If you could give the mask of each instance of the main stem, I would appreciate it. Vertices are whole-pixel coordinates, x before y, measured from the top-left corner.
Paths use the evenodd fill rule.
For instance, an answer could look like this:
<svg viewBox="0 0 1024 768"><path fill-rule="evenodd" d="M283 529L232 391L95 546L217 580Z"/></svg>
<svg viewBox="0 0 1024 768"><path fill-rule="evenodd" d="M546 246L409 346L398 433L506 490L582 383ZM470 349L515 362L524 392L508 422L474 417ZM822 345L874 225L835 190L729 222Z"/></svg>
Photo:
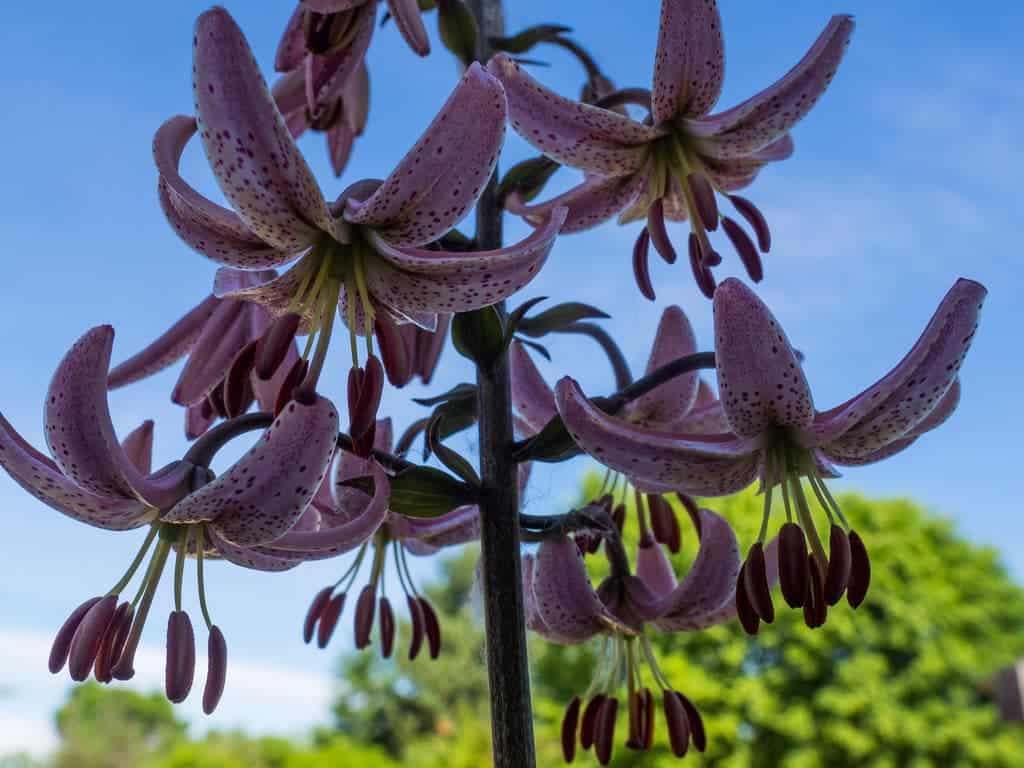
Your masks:
<svg viewBox="0 0 1024 768"><path fill-rule="evenodd" d="M493 757L495 768L532 768L536 765L525 624L521 584L519 509L517 466L511 455L514 441L508 358L504 350L491 364L478 366L480 472L484 495L480 504L481 534L481 571L486 629L486 649L490 691ZM495 249L502 246L502 213L496 193L498 169L476 205L476 248ZM487 37L503 34L501 0L469 0L468 4L476 16L480 35L479 59L485 62L489 56Z"/></svg>

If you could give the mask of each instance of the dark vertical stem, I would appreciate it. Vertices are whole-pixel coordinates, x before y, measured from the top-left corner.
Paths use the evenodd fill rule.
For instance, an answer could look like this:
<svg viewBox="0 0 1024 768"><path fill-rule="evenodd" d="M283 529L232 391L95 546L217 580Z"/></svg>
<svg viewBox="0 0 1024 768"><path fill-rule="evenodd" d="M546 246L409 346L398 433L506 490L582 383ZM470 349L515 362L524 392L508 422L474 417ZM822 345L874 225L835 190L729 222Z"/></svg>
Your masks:
<svg viewBox="0 0 1024 768"><path fill-rule="evenodd" d="M480 472L485 493L481 505L481 567L486 627L486 649L490 691L494 768L535 768L535 754L525 624L521 585L519 510L517 466L510 456L514 439L507 353L503 352L492 364L478 367ZM502 212L496 195L498 174L497 169L477 204L476 246L481 249L500 248L502 243ZM501 0L469 0L468 4L477 17L480 34L479 58L484 62L489 57L487 36L503 34Z"/></svg>

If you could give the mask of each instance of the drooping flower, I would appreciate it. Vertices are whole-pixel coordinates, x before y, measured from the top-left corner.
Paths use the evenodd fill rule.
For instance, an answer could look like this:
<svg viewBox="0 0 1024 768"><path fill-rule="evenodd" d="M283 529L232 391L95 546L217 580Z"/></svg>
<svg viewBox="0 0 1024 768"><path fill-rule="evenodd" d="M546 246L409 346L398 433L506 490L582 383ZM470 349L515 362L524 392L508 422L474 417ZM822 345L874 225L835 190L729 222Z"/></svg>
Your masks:
<svg viewBox="0 0 1024 768"><path fill-rule="evenodd" d="M828 605L837 603L845 592L854 608L865 598L871 571L864 543L850 527L823 480L836 475L833 465L867 465L898 453L949 418L959 401L959 371L974 335L986 289L972 280L960 279L952 286L911 351L885 376L858 395L829 411L816 411L799 359L773 314L747 286L731 278L720 285L715 294L714 309L718 386L730 433L702 435L645 427L605 413L588 400L574 380L564 377L556 387L556 407L572 437L582 449L607 466L628 474L636 485L652 493L680 490L705 497L735 493L759 478L765 501L762 529L745 562L740 591L761 619L770 622L775 614L764 586L764 546L774 489L781 489L787 520L780 537L780 579L785 600L793 607L803 607L807 624L818 627L825 619ZM828 553L819 535L805 491L805 480L830 524Z"/></svg>
<svg viewBox="0 0 1024 768"><path fill-rule="evenodd" d="M186 408L185 431L188 439L195 439L205 432L218 417L233 417L246 411L255 400L263 410L274 411L285 379L300 357L293 341L286 347L282 359L269 371L261 372L256 365L256 345L271 327L271 314L259 304L227 298L222 299L211 295L180 318L163 334L139 352L111 369L108 380L109 389L120 388L160 372L183 357L189 356L171 395L172 401ZM277 275L271 271L249 273L238 270L234 276L242 285L259 285Z"/></svg>
<svg viewBox="0 0 1024 768"><path fill-rule="evenodd" d="M727 521L705 508L694 517L700 538L699 552L684 580L678 583L663 549L648 536L641 538L633 575L618 535L605 536L611 574L594 590L578 546L564 535L544 539L536 553L523 558L524 605L528 627L552 642L569 645L582 643L598 636L604 636L603 660L586 694L572 698L562 724L563 755L568 763L574 759L577 740L584 750L593 747L600 765L611 761L619 704L618 691L625 682L629 729L627 747L638 751L651 748L655 722L655 699L650 688L661 689L662 706L673 753L682 758L691 744L701 752L707 744L701 717L691 700L674 689L656 662L647 632L651 629L661 632L694 631L727 621L735 615L735 586L740 558L739 544ZM645 661L652 684L645 680Z"/></svg>
<svg viewBox="0 0 1024 768"><path fill-rule="evenodd" d="M419 247L438 239L471 208L492 172L503 136L506 108L501 84L477 65L471 66L428 130L385 182L358 182L329 207L274 104L241 31L225 11L216 8L202 15L196 25L194 83L198 120L180 116L170 119L156 134L154 155L169 200L168 217L180 236L196 250L228 267L253 270L281 266L301 256L297 264L279 277L254 287L239 286L235 271L219 272L215 293L260 303L276 315L295 313L302 317L302 332L320 334L306 382L316 383L332 330L336 306L349 328L356 365L356 334L365 333L369 348L374 318L385 312L397 323L413 322L429 330L436 327L437 315L470 310L498 302L528 283L543 264L565 215L557 210L546 224L518 244L494 251L449 253ZM179 176L177 165L186 142L198 128L216 180L238 213L220 207L200 195Z"/></svg>
<svg viewBox="0 0 1024 768"><path fill-rule="evenodd" d="M643 295L655 298L647 262L651 243L668 263L676 261L676 251L666 231L665 220L690 220L689 257L700 290L710 297L715 285L710 269L721 261L708 236L720 223L754 281L762 276L760 253L770 249L770 233L762 213L748 200L733 194L749 185L766 163L787 159L794 150L789 130L810 111L832 80L853 32L854 22L850 16L834 16L802 60L776 83L731 109L709 115L720 94L725 70L721 21L715 0L663 0L652 92L638 101L650 114L643 122L605 108L567 100L538 83L507 56L497 55L488 66L502 81L508 94L511 124L524 138L555 161L585 171L586 181L546 203L530 206L518 204L513 195L506 206L533 221L543 220L554 207L569 206L564 232L588 229L623 211L620 222L647 219L634 248L634 271ZM757 245L736 221L720 214L716 195L725 195L756 232Z"/></svg>
<svg viewBox="0 0 1024 768"><path fill-rule="evenodd" d="M167 696L173 701L184 700L191 687L195 661L194 638L189 617L180 609L184 558L197 558L200 600L210 633L209 669L203 707L212 712L223 689L227 651L222 634L209 618L202 578L203 557L220 557L252 567L278 571L298 564L302 558L271 558L258 550L302 523L304 515L335 451L338 418L330 402L313 394L290 403L257 443L219 478L191 454L151 473L153 425L148 421L119 444L113 430L107 399L108 372L114 332L108 325L88 331L65 356L53 377L46 399L45 432L52 459L37 451L0 415L0 464L16 482L45 504L83 523L113 531L150 526L144 543L122 578L103 595L90 599L74 611L58 632L51 651L50 670L56 674L68 663L72 679L82 681L93 671L97 680L128 679L134 675L133 658L169 555L176 551L175 607L168 624ZM117 603L152 548L152 554L134 600Z"/></svg>
<svg viewBox="0 0 1024 768"><path fill-rule="evenodd" d="M381 357L389 382L395 387L403 387L416 377L426 386L432 379L447 337L451 315L438 315L436 329L426 330L410 323L400 325L393 322L384 314L377 318L375 326Z"/></svg>

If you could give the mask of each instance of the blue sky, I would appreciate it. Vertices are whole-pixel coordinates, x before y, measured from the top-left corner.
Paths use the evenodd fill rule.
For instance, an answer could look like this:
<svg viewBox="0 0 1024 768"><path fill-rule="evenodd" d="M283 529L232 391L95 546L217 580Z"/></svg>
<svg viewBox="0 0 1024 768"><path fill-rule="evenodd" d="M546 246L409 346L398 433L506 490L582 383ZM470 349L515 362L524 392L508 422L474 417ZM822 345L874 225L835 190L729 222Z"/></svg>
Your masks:
<svg viewBox="0 0 1024 768"><path fill-rule="evenodd" d="M964 400L954 420L898 458L850 473L836 484L878 495L910 495L954 520L970 539L999 547L1018 580L1024 577L1024 528L1016 500L1017 438L1024 430L1017 394L1024 370L1018 333L1024 266L1015 182L1024 170L1024 145L1018 140L1024 67L1017 38L1024 11L1012 2L961 3L792 0L784 4L721 0L728 51L724 107L764 86L798 60L832 12L853 12L859 23L852 47L829 93L795 132L795 158L766 171L749 192L771 218L775 239L760 292L807 357L806 368L821 409L839 403L883 374L914 341L944 292L961 275L982 280L991 291L974 348L963 370ZM158 209L150 150L151 135L166 116L190 110L191 24L207 3L57 2L11 5L0 28L0 87L9 116L0 126L5 161L0 183L0 226L5 273L0 304L0 340L5 356L0 385L0 409L28 439L41 446L42 399L54 367L73 340L93 324L116 326L115 360L134 352L207 293L215 267L177 241ZM53 741L48 718L66 690L66 678L50 678L44 667L50 636L73 606L116 580L134 552L138 534L109 534L85 528L36 503L3 475L0 490L6 532L0 544L0 745L0 753L17 747L43 751ZM293 733L325 718L337 653L314 652L299 643L299 625L310 596L344 567L339 562L310 565L278 577L213 566L208 578L214 617L227 633L232 662L223 707L206 725ZM643 301L633 284L628 254L638 225L564 237L540 277L523 293L594 303L614 315L609 325L639 371L662 306L677 302L688 312L704 344L710 344L710 304L695 291L686 266L653 264L658 303ZM370 56L372 101L369 126L342 181L331 177L320 137L304 138L303 146L329 197L360 177L383 177L429 121L455 80L456 67L439 45L427 61L414 57L390 25L376 34ZM509 1L508 30L540 22L567 22L621 86L648 86L656 33L657 4L565 1L556 19L542 0ZM182 452L181 415L167 400L176 370L111 396L115 425L123 432L146 418L157 418L157 456L167 461ZM268 73L279 31L293 6L286 0L229 3ZM607 365L584 344L552 342L556 362L541 367L550 380L569 372L596 394L612 387ZM532 511L554 511L571 500L586 463L581 461L536 474L526 497ZM171 598L163 593L148 631L136 686L157 687L161 679L162 615ZM577 93L580 68L556 52L542 52L552 65L537 76L565 94ZM218 194L200 149L187 151L183 173L208 194ZM437 388L471 378L471 370L449 350ZM390 393L385 404L401 427L422 413L401 394ZM342 392L345 354L336 354L322 381ZM525 144L513 137L507 146L510 161L527 155ZM728 254L720 276L737 266ZM184 713L201 721L193 702Z"/></svg>

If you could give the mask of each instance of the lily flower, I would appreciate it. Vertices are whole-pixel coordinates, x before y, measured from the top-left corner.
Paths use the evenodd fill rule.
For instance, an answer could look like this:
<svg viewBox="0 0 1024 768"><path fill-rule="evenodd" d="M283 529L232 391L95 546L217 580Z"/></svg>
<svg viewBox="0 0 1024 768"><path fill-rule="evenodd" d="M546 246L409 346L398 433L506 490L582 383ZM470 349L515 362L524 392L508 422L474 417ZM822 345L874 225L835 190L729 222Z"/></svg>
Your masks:
<svg viewBox="0 0 1024 768"><path fill-rule="evenodd" d="M33 448L0 414L0 464L17 483L48 506L86 524L109 530L127 530L149 526L149 532L123 577L106 593L86 601L74 611L58 632L51 651L50 670L57 674L67 663L73 680L83 681L92 671L100 682L133 677L135 652L171 551L176 552L175 607L168 624L167 696L175 702L185 699L191 687L195 660L193 631L181 600L185 557L197 558L200 603L210 632L209 662L203 709L210 713L217 704L224 686L226 647L222 633L210 619L202 577L203 557L220 557L252 567L278 571L302 561L268 558L257 549L299 525L335 451L338 417L330 402L315 395L291 402L257 443L219 478L191 453L155 472L150 471L154 425L148 421L119 443L113 430L107 399L108 371L114 335L112 327L102 325L87 332L62 359L47 393L44 425L51 459ZM140 585L133 599L117 602L153 549Z"/></svg>
<svg viewBox="0 0 1024 768"><path fill-rule="evenodd" d="M625 422L654 429L700 434L726 431L728 427L721 404L696 371L670 380L643 396L625 405L618 415ZM538 371L525 347L515 341L510 347L510 372L513 403L523 422L526 435L531 436L540 431L557 413L554 394ZM646 365L646 374L674 360L697 353L696 338L691 324L683 310L677 306L670 306L663 311ZM656 541L668 545L671 551L678 552L681 545L679 524L672 507L656 491L643 496L637 495L636 513L641 533L648 531L648 519ZM680 497L686 506L695 507L692 499L681 492ZM613 493L618 479L606 477L602 494L610 481Z"/></svg>
<svg viewBox="0 0 1024 768"><path fill-rule="evenodd" d="M557 162L586 172L585 182L549 201L528 207L512 195L506 207L533 222L543 220L554 207L567 206L570 210L562 231L573 232L592 227L623 211L619 223L647 219L634 249L634 273L644 296L654 299L647 257L651 243L668 263L676 261L676 251L666 231L665 220L690 221L689 251L691 266L700 289L710 298L715 287L710 268L721 261L708 236L721 225L754 281L762 279L761 253L767 253L771 245L769 227L756 205L735 193L751 184L764 164L788 158L794 150L789 131L810 111L832 81L854 29L852 16L835 15L807 53L786 75L764 90L730 109L711 115L723 87L724 59L721 21L715 0L663 0L651 93L629 99L648 110L649 116L641 122L607 108L568 100L541 85L504 54L493 57L488 66L506 87L512 126L525 140ZM725 196L755 231L757 244L734 219L720 214L716 196Z"/></svg>
<svg viewBox="0 0 1024 768"><path fill-rule="evenodd" d="M588 690L569 703L562 724L563 755L567 763L574 759L577 740L584 750L593 746L599 763L606 766L611 760L619 705L618 692L625 680L629 730L628 747L635 750L651 749L654 728L655 697L650 688L659 689L673 753L678 757L685 755L691 745L703 753L707 742L700 714L690 699L675 690L657 664L646 630L665 632L694 631L730 620L734 616L735 585L741 557L738 542L728 523L716 513L701 508L695 517L700 538L699 552L684 580L678 583L663 549L648 537L641 538L634 576L618 535L605 530L605 541L612 573L594 589L578 546L567 536L545 538L535 554L523 557L524 605L528 627L555 644L576 645L598 636L604 637L602 661ZM645 679L645 661L652 685Z"/></svg>
<svg viewBox="0 0 1024 768"><path fill-rule="evenodd" d="M365 181L351 186L333 206L328 206L269 93L242 32L224 9L214 9L202 15L196 24L194 80L197 120L182 116L167 121L157 133L153 154L169 198L168 217L181 238L201 253L234 270L218 273L215 294L261 303L275 315L294 313L302 318L302 332L319 335L304 386L316 385L329 342L337 309L349 327L354 365L358 366L357 334L365 334L369 355L375 316L386 313L398 324L410 322L434 330L438 315L471 310L498 302L523 287L543 265L565 214L557 210L548 222L518 244L492 251L449 253L421 248L447 232L472 207L492 172L503 136L506 107L501 84L477 65L471 66L428 130L385 182ZM230 211L202 197L178 174L178 162L186 142L198 130L222 191L238 213ZM253 287L238 285L236 269L260 270L285 265L299 257L298 263L281 276Z"/></svg>
<svg viewBox="0 0 1024 768"><path fill-rule="evenodd" d="M637 486L654 493L680 490L704 497L733 494L759 478L764 496L763 524L744 566L741 589L759 618L769 623L775 616L765 584L764 546L774 489L780 488L787 521L780 535L780 579L784 598L793 607L803 607L806 622L813 627L824 622L828 605L835 605L845 592L853 608L863 602L871 575L865 544L849 525L823 480L837 475L833 465L865 465L885 459L911 446L920 436L945 422L956 408L960 391L958 374L975 333L986 289L972 280L960 279L955 283L908 354L883 378L846 402L827 411L817 411L797 355L773 314L747 286L733 278L719 285L713 301L719 392L730 432L704 435L646 427L605 413L587 399L576 382L566 376L556 387L556 406L575 443L601 463L629 475ZM804 480L830 523L828 552L820 537L805 490Z"/></svg>
<svg viewBox="0 0 1024 768"><path fill-rule="evenodd" d="M271 314L259 304L210 295L180 318L165 332L139 352L110 370L108 388L117 389L160 372L184 357L188 358L170 396L172 401L186 408L185 431L188 439L194 439L205 433L218 417L233 417L245 412L255 400L262 410L273 411L287 375L299 359L297 347L292 341L275 369L262 375L255 365L255 346L271 327ZM273 271L245 272L238 270L235 277L241 284L257 285L276 276Z"/></svg>

